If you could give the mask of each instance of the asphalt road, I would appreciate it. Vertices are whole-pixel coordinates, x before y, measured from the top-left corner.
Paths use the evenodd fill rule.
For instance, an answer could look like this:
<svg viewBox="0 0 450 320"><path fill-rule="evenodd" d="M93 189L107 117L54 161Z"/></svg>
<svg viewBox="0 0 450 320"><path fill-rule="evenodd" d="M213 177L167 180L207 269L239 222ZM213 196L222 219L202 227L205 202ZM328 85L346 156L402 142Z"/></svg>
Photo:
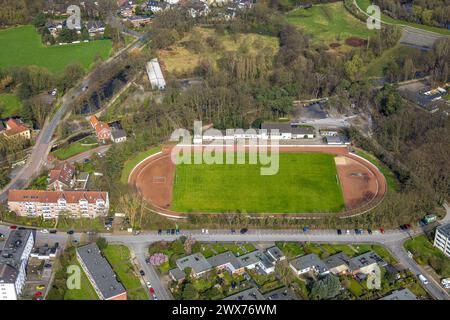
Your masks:
<svg viewBox="0 0 450 320"><path fill-rule="evenodd" d="M232 234L227 230L209 231L209 234L202 234L200 230L191 230L180 233L180 235L193 236L197 241L212 242L264 242L287 241L306 241L320 243L366 243L382 245L389 249L394 256L406 267L410 269L416 276L420 273L425 275L429 281L429 284L424 286L431 296L439 300L447 300L450 298L447 292L436 282L428 275L426 271L415 263L415 261L408 257L407 253L403 246L404 241L422 233L421 230L409 232L397 230L386 231L384 234L370 234L357 235L353 233L346 235L337 235L336 230L314 230L306 234L301 231L295 230L251 230L245 234L236 233ZM145 263L145 259L147 255L147 248L151 243L163 240L168 241L176 240L179 236L163 234L159 236L156 232L149 232L138 235L121 235L101 234L108 242L121 243L125 244L133 250L141 267L146 272L145 280L150 282L155 290L156 294L160 300L173 299L165 286L161 283L160 279L153 267ZM67 234L63 233L53 234L43 234L38 232L37 236L38 240L49 242L59 241L61 243L67 240ZM7 236L9 232L8 227L0 225L0 232ZM71 237L79 240L80 235L78 234Z"/></svg>

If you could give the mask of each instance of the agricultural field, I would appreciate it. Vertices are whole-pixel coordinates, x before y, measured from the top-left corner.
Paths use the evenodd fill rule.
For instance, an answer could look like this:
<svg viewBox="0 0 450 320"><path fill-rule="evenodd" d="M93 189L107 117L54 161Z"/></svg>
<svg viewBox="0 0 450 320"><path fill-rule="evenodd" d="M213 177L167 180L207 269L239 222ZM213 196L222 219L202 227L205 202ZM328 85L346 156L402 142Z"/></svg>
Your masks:
<svg viewBox="0 0 450 320"><path fill-rule="evenodd" d="M7 93L3 94L0 94L0 118L7 118L12 116L17 115L20 113L21 107L22 105L20 101L15 95L11 94L5 94Z"/></svg>
<svg viewBox="0 0 450 320"><path fill-rule="evenodd" d="M382 13L381 16L381 21L388 24L393 24L412 27L424 30L446 35L450 35L450 29L447 29L429 26L410 22L402 20L395 19L390 17L389 16ZM366 12L367 8L373 2L370 0L356 0L356 4L357 4L359 8Z"/></svg>
<svg viewBox="0 0 450 320"><path fill-rule="evenodd" d="M333 3L316 5L308 9L299 8L287 13L287 19L289 22L299 26L309 33L313 35L313 41L317 43L323 42L330 43L336 42L341 43L347 39L347 38L354 37L365 39L370 35L375 34L375 31L368 30L366 25L348 12L345 8L342 2L337 2Z"/></svg>
<svg viewBox="0 0 450 320"><path fill-rule="evenodd" d="M0 50L0 68L15 66L35 65L41 67L46 68L53 73L58 73L64 70L67 65L78 62L86 68L87 70L99 55L103 60L107 58L112 49L112 42L109 40L100 40L87 43L74 44L59 46L57 45L46 47L42 44L40 35L38 34L33 26L22 26L20 27L10 28L0 31L0 46L3 50Z"/></svg>
<svg viewBox="0 0 450 320"><path fill-rule="evenodd" d="M183 212L240 212L263 213L296 213L319 212L338 212L345 208L342 192L335 165L334 155L328 154L306 153L280 153L278 174L268 176L260 175L260 165L248 164L237 165L229 164L198 165L181 164L177 166L173 192L172 210Z"/></svg>
<svg viewBox="0 0 450 320"><path fill-rule="evenodd" d="M235 35L223 34L218 34L212 29L197 27L169 50L160 50L158 55L166 69L170 73L174 72L181 73L190 73L198 66L200 61L207 59L217 62L224 52L231 51L237 51L242 45L247 45L249 52L257 52L261 50L272 50L275 54L278 49L278 39L275 37L253 34L239 34ZM214 41L210 40L214 37Z"/></svg>

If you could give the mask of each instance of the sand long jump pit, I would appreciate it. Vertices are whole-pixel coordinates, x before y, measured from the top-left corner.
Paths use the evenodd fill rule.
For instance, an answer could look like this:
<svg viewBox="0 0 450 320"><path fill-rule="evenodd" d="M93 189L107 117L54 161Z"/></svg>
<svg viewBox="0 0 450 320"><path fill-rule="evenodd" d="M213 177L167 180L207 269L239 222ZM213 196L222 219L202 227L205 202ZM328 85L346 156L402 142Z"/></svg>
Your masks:
<svg viewBox="0 0 450 320"><path fill-rule="evenodd" d="M171 147L165 147L161 152L150 157L138 164L129 177L129 184L135 187L155 212L172 217L185 217L190 214L242 214L301 217L302 218L318 218L330 215L342 217L357 215L368 211L382 200L387 190L385 178L375 166L366 160L349 152L346 146L282 146L279 150L279 169L276 175L264 176L260 174L260 165L250 164L173 164L171 157Z"/></svg>

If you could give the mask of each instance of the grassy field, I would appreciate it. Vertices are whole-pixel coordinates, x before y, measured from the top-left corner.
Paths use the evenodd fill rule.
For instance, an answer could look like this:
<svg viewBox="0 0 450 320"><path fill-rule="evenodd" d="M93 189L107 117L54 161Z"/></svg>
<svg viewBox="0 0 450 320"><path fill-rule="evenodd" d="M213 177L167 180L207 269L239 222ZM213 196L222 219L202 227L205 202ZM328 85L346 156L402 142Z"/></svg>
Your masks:
<svg viewBox="0 0 450 320"><path fill-rule="evenodd" d="M120 181L125 184L129 183L128 182L128 179L131 172L136 166L140 162L146 158L160 151L161 151L161 147L156 147L149 150L140 153L135 157L125 162L122 172Z"/></svg>
<svg viewBox="0 0 450 320"><path fill-rule="evenodd" d="M60 46L58 45L46 47L42 44L40 35L38 34L33 26L22 26L20 27L10 28L0 31L0 68L15 66L36 65L47 69L52 72L57 73L61 72L68 65L72 63L79 62L87 69L90 67L97 55L100 55L104 60L108 57L113 45L110 40L100 40L87 43L73 44Z"/></svg>
<svg viewBox="0 0 450 320"><path fill-rule="evenodd" d="M236 165L230 164L197 165L181 164L177 166L173 194L172 210L186 212L241 212L266 213L340 212L344 207L344 203L341 188L338 179L333 155L329 154L301 153L280 153L279 164L279 172L271 176L260 176L260 166L251 164Z"/></svg>
<svg viewBox="0 0 450 320"><path fill-rule="evenodd" d="M418 49L404 46L400 45L397 45L391 48L390 48L382 53L382 55L372 60L367 66L365 74L368 78L376 77L380 77L384 76L383 72L388 63L393 60L406 56L412 51L421 51Z"/></svg>
<svg viewBox="0 0 450 320"><path fill-rule="evenodd" d="M361 150L359 150L355 153L369 161L377 167L383 174L385 176L388 187L388 190L395 191L399 191L400 185L399 181L397 179L391 170L379 160L372 155L365 152Z"/></svg>
<svg viewBox="0 0 450 320"><path fill-rule="evenodd" d="M64 300L99 300L99 298L97 294L92 286L83 270L76 259L74 259L72 263L70 264L79 266L81 271L81 285L80 289L74 289L70 290L70 289L66 290L64 297Z"/></svg>
<svg viewBox="0 0 450 320"><path fill-rule="evenodd" d="M275 53L278 49L278 38L255 34L239 34L235 36L231 36L227 34L217 34L214 30L206 28L197 27L169 50L161 50L158 55L163 62L165 67L168 72L182 72L187 73L192 72L194 68L198 65L201 60L208 59L216 61L221 57L224 52L229 51L235 51L242 45L247 44L250 52L256 52L265 48L271 49ZM183 44L191 41L197 38L201 44L200 51L196 52L192 50L188 50ZM211 48L207 43L208 37L216 37L217 41L222 48Z"/></svg>
<svg viewBox="0 0 450 320"><path fill-rule="evenodd" d="M388 23L391 24L403 25L413 27L424 30L434 32L441 34L450 35L450 30L442 28L428 26L420 24L409 22L402 20L394 19L382 13L381 18L382 22ZM357 5L364 11L366 11L367 7L373 2L370 0L356 0Z"/></svg>
<svg viewBox="0 0 450 320"><path fill-rule="evenodd" d="M11 116L18 115L22 106L20 101L15 95L11 94L0 94L0 118L6 118Z"/></svg>
<svg viewBox="0 0 450 320"><path fill-rule="evenodd" d="M422 235L406 241L404 245L406 249L410 251L413 255L414 259L421 265L430 265L438 274L444 278L450 277L450 258L446 257L440 250L433 246L433 244L426 236Z"/></svg>
<svg viewBox="0 0 450 320"><path fill-rule="evenodd" d="M126 246L120 245L108 245L108 247L102 251L104 255L111 265L116 273L118 277L126 289L129 299L134 300L148 300L148 296L145 290L141 284L138 276L134 269L133 265L130 263L131 258L129 250Z"/></svg>
<svg viewBox="0 0 450 320"><path fill-rule="evenodd" d="M300 26L313 35L315 42L322 42L324 41L329 43L336 42L341 42L350 37L356 37L366 39L370 35L375 34L375 31L367 29L366 25L348 12L345 8L342 2L337 2L328 4L316 5L308 9L296 9L286 14L289 22Z"/></svg>
<svg viewBox="0 0 450 320"><path fill-rule="evenodd" d="M64 147L53 152L54 156L55 156L60 160L65 160L80 153L88 151L97 147L98 147L98 143L96 139L92 137L88 137L86 138L81 140L70 144Z"/></svg>

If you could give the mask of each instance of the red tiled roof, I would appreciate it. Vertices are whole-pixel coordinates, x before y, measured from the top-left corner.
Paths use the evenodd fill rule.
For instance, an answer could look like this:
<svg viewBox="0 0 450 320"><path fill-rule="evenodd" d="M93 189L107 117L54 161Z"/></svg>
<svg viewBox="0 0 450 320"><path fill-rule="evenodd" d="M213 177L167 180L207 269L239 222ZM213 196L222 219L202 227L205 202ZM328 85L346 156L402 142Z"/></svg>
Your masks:
<svg viewBox="0 0 450 320"><path fill-rule="evenodd" d="M6 131L4 133L8 136L12 136L16 134L22 133L23 132L28 131L31 129L14 119L10 118L6 123L7 127Z"/></svg>
<svg viewBox="0 0 450 320"><path fill-rule="evenodd" d="M53 184L55 181L59 181L63 183L68 186L70 186L70 183L75 172L75 167L67 162L66 162L58 168L50 171L50 179L49 184Z"/></svg>
<svg viewBox="0 0 450 320"><path fill-rule="evenodd" d="M84 199L91 203L95 203L99 199L106 201L108 194L107 192L93 191L61 191L63 192L55 191L33 190L10 190L8 194L8 202L31 202L52 203L56 203L60 199L65 199L69 203L77 203L81 200Z"/></svg>

